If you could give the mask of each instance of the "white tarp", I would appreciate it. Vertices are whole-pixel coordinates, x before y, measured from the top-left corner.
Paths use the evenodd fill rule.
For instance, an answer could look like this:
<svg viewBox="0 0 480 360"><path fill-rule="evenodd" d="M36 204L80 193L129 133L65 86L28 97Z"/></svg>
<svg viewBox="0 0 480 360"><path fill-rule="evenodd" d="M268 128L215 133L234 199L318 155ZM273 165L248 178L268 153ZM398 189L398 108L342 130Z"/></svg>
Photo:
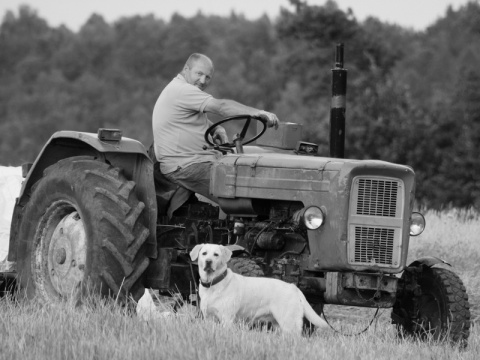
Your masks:
<svg viewBox="0 0 480 360"><path fill-rule="evenodd" d="M8 167L0 166L0 269L9 267L6 260L8 253L10 230L10 228L15 200L19 195L21 187L22 177L22 172L21 167Z"/></svg>

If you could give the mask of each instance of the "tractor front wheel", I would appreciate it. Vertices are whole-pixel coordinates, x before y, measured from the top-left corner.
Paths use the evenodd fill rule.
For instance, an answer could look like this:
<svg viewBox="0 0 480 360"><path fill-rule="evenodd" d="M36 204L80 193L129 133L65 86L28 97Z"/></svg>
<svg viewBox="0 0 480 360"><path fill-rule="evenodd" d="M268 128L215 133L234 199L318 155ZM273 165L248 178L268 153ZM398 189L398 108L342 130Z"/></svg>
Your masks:
<svg viewBox="0 0 480 360"><path fill-rule="evenodd" d="M397 299L392 311L393 324L397 324L399 332L408 335L413 335L423 340L446 341L466 347L470 328L470 313L467 292L461 280L453 271L442 268L432 268L423 266L421 271L404 271L401 282L403 288L400 289Z"/></svg>

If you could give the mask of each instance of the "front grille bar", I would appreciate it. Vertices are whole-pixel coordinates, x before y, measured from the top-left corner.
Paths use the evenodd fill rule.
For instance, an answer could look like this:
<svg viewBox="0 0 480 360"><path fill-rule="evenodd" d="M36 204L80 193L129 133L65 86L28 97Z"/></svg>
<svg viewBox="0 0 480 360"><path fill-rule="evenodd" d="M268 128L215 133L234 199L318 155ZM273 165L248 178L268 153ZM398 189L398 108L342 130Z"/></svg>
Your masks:
<svg viewBox="0 0 480 360"><path fill-rule="evenodd" d="M348 251L350 264L365 266L377 266L387 268L394 268L400 265L403 218L404 198L403 183L400 179L375 176L358 176L353 179L349 215L349 240Z"/></svg>
<svg viewBox="0 0 480 360"><path fill-rule="evenodd" d="M392 264L392 257L394 241L394 229L389 229L369 227L365 227L355 226L355 262L375 264L384 264L388 265Z"/></svg>
<svg viewBox="0 0 480 360"><path fill-rule="evenodd" d="M358 180L358 189L357 206L356 210L357 214L362 215L377 216L394 217L396 216L396 212L398 192L398 181L391 181L372 179L367 179L363 178Z"/></svg>

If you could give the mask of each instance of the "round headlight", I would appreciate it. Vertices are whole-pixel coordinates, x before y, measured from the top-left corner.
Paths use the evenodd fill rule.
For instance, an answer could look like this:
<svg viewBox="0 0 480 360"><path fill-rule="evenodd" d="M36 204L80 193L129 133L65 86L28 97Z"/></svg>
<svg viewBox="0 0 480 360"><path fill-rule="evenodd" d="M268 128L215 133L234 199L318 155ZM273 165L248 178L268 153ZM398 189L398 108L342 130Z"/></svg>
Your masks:
<svg viewBox="0 0 480 360"><path fill-rule="evenodd" d="M424 216L421 213L415 212L411 214L410 223L410 235L413 236L417 236L421 234L424 230L426 224Z"/></svg>
<svg viewBox="0 0 480 360"><path fill-rule="evenodd" d="M315 206L310 206L312 207L307 208L304 213L303 216L303 221L305 225L308 229L314 230L319 228L323 223L325 219L324 213L323 213L321 209Z"/></svg>

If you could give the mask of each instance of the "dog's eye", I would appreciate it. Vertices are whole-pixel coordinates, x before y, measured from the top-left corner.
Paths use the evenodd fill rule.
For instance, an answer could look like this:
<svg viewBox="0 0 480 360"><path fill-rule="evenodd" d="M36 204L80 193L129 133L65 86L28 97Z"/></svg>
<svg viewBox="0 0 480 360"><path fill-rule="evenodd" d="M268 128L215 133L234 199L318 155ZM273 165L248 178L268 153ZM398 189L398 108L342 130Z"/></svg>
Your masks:
<svg viewBox="0 0 480 360"><path fill-rule="evenodd" d="M214 253L214 256L217 257L220 255L218 253Z"/></svg>
<svg viewBox="0 0 480 360"><path fill-rule="evenodd" d="M204 256L207 255L207 252L203 252L204 253L200 254Z"/></svg>

